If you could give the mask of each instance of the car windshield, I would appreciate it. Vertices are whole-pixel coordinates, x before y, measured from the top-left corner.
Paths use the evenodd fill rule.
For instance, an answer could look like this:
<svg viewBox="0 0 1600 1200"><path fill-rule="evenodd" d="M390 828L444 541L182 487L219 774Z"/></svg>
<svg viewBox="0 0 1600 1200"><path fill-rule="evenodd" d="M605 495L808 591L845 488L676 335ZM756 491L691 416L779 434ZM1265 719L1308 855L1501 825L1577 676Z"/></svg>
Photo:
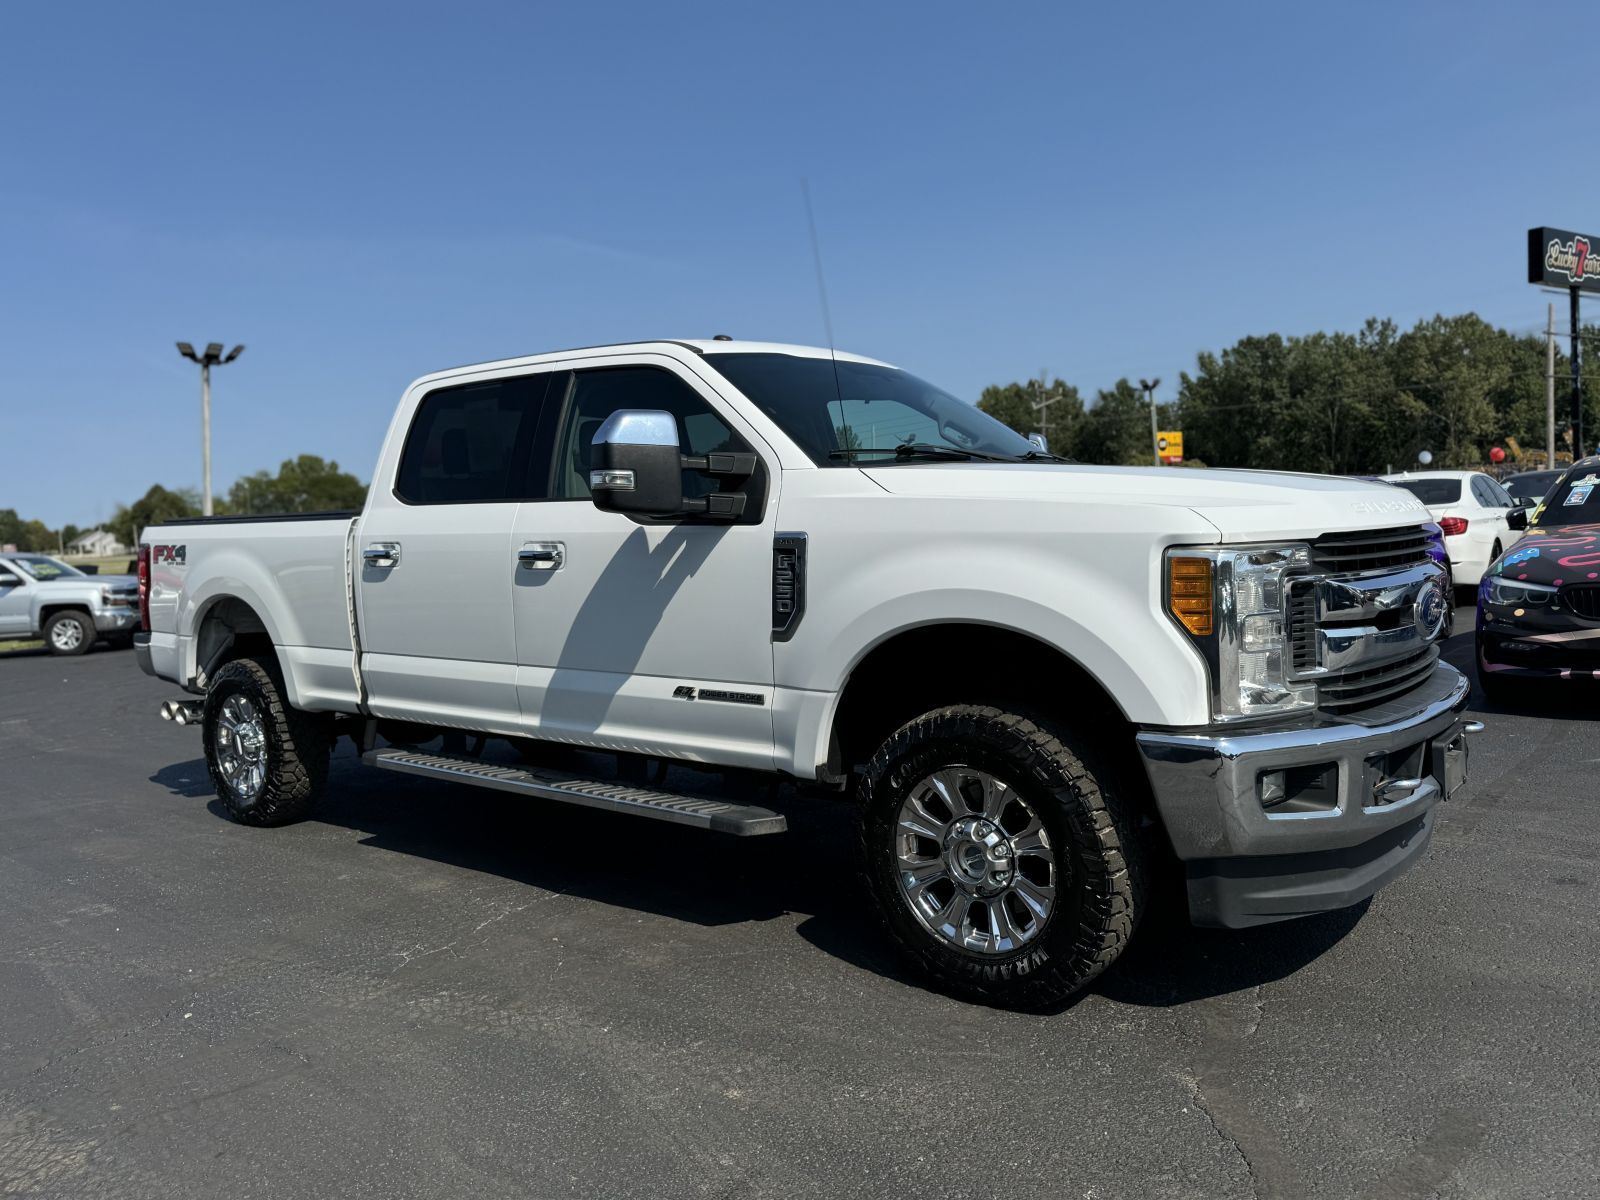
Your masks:
<svg viewBox="0 0 1600 1200"><path fill-rule="evenodd" d="M1458 503L1461 497L1462 485L1460 479L1446 478L1425 478L1423 479L1400 479L1388 481L1410 492L1424 505L1440 505Z"/></svg>
<svg viewBox="0 0 1600 1200"><path fill-rule="evenodd" d="M1515 499L1535 503L1544 497L1553 484L1560 478L1561 473L1557 471L1533 472L1517 475L1502 481L1502 486Z"/></svg>
<svg viewBox="0 0 1600 1200"><path fill-rule="evenodd" d="M1541 529L1567 525L1600 523L1600 472L1591 468L1573 472L1552 490L1535 512L1530 524Z"/></svg>
<svg viewBox="0 0 1600 1200"><path fill-rule="evenodd" d="M50 557L42 555L17 555L10 560L23 571L36 580L45 581L66 577L82 577L83 573L75 568Z"/></svg>
<svg viewBox="0 0 1600 1200"><path fill-rule="evenodd" d="M708 355L709 362L776 423L819 466L972 458L1022 459L1037 450L1026 438L974 407L901 370L885 366L777 353L729 353Z"/></svg>

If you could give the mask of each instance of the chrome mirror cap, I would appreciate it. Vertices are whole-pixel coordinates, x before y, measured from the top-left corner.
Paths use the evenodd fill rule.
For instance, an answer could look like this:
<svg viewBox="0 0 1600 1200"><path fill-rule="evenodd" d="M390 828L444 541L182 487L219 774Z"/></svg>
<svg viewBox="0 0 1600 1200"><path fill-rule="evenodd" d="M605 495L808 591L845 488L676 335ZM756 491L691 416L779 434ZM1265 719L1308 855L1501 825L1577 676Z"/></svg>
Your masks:
<svg viewBox="0 0 1600 1200"><path fill-rule="evenodd" d="M592 440L592 445L615 444L646 446L665 446L675 448L679 446L676 422L668 412L649 410L618 410L610 415L597 430Z"/></svg>

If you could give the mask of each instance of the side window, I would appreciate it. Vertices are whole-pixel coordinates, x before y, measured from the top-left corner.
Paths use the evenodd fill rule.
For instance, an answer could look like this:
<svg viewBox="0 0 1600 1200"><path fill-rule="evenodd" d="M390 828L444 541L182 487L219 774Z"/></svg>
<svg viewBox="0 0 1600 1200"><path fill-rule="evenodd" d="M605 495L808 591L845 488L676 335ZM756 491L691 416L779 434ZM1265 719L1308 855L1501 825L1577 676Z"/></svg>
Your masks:
<svg viewBox="0 0 1600 1200"><path fill-rule="evenodd" d="M574 374L571 394L557 439L550 497L560 499L590 499L588 476L593 436L608 416L619 409L665 410L676 418L682 453L702 456L714 451L745 450L749 448L689 385L667 370L651 367L621 367L581 371ZM697 473L684 472L684 496L698 497L718 491L721 482Z"/></svg>
<svg viewBox="0 0 1600 1200"><path fill-rule="evenodd" d="M1485 477L1475 474L1471 478L1470 485L1473 496L1480 506L1487 507L1494 507L1494 500L1487 490Z"/></svg>
<svg viewBox="0 0 1600 1200"><path fill-rule="evenodd" d="M526 468L550 374L542 373L438 389L425 394L416 411L402 453L394 492L402 501L412 504L479 503L543 498L542 480L530 480Z"/></svg>
<svg viewBox="0 0 1600 1200"><path fill-rule="evenodd" d="M1490 480L1487 485L1497 507L1506 508L1514 507L1515 503L1510 495L1498 481Z"/></svg>

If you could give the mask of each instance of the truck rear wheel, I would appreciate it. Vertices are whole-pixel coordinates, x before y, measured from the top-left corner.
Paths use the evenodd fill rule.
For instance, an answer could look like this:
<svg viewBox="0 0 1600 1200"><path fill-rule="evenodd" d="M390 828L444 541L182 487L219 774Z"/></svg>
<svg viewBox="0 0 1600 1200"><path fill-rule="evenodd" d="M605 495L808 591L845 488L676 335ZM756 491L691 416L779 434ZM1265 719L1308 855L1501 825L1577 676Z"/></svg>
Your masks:
<svg viewBox="0 0 1600 1200"><path fill-rule="evenodd" d="M947 992L1019 1009L1053 1007L1070 998L1121 955L1143 910L1145 895L1143 864L1130 816L1109 787L1109 776L1089 764L1077 738L1025 716L990 707L961 705L926 713L897 730L874 754L863 777L862 838L866 876L890 936L915 967Z"/></svg>
<svg viewBox="0 0 1600 1200"><path fill-rule="evenodd" d="M325 716L296 710L287 703L276 671L256 659L242 658L225 664L212 680L203 705L203 740L208 771L221 801L235 820L253 826L281 825L305 819L325 784L331 747L331 726Z"/></svg>

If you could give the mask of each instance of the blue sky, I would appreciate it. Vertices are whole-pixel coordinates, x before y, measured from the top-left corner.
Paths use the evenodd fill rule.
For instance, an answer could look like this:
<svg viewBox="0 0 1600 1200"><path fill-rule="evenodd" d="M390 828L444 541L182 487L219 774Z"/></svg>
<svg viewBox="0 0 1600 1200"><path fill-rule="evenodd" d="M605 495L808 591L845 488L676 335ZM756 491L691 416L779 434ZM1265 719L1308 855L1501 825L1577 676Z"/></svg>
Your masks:
<svg viewBox="0 0 1600 1200"><path fill-rule="evenodd" d="M1542 324L1546 296L1523 283L1524 230L1537 223L1600 231L1600 160L1591 137L1593 12L1577 4L1355 4L510 4L303 4L7 4L0 139L0 505L49 523L90 524L151 485L199 485L198 380L173 341L247 343L245 356L215 375L215 489L299 452L323 454L368 479L392 405L409 379L442 366L592 342L717 334L822 342L799 180L811 181L839 346L895 361L974 401L984 385L1049 370L1089 391L1123 375L1160 374L1165 397L1196 354L1250 333L1355 327L1367 316L1472 311L1518 330Z"/></svg>

